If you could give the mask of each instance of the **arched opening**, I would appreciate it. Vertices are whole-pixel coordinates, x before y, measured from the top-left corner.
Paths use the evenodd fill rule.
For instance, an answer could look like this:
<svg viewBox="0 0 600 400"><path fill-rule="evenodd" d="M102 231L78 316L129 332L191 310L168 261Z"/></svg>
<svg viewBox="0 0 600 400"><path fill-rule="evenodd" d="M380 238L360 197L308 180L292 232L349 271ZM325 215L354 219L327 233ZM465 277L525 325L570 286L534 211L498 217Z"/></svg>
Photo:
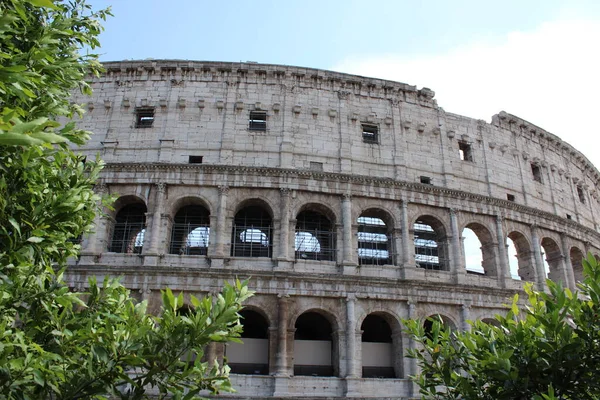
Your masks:
<svg viewBox="0 0 600 400"><path fill-rule="evenodd" d="M562 254L558 245L552 238L544 237L541 242L541 247L544 253L543 256L545 263L546 277L556 282L564 282L564 276L561 270L562 262Z"/></svg>
<svg viewBox="0 0 600 400"><path fill-rule="evenodd" d="M235 215L232 232L232 240L231 255L235 257L271 257L272 253L272 219L270 214L260 206L252 205L242 209Z"/></svg>
<svg viewBox="0 0 600 400"><path fill-rule="evenodd" d="M334 353L334 347L331 324L325 317L316 312L306 312L297 319L295 325L296 329L294 339L294 374L306 376L334 376L334 365L333 361Z"/></svg>
<svg viewBox="0 0 600 400"><path fill-rule="evenodd" d="M393 243L390 229L384 221L382 213L377 210L368 210L361 215L357 220L358 228L357 237L358 235L358 259L360 265L378 265L393 264Z"/></svg>
<svg viewBox="0 0 600 400"><path fill-rule="evenodd" d="M477 274L491 276L497 276L495 256L495 248L492 236L488 229L483 225L476 223L471 223L466 226L462 235L464 239L463 248L467 273Z"/></svg>
<svg viewBox="0 0 600 400"><path fill-rule="evenodd" d="M423 323L424 330L428 338L432 338L433 327L434 321L441 322L442 326L448 329L455 330L456 326L455 325L450 318L440 314L434 314L427 317Z"/></svg>
<svg viewBox="0 0 600 400"><path fill-rule="evenodd" d="M389 324L383 316L376 314L370 314L364 320L361 326L362 334L362 374L363 378L395 378L401 376L401 370L397 370L396 366L402 358L401 343L395 343L394 337L399 339L399 335L393 335L392 329Z"/></svg>
<svg viewBox="0 0 600 400"><path fill-rule="evenodd" d="M295 259L326 261L336 261L335 231L334 226L329 219L323 214L319 212L310 210L304 210L297 215L297 219L295 233Z"/></svg>
<svg viewBox="0 0 600 400"><path fill-rule="evenodd" d="M205 207L197 205L189 205L181 208L174 217L171 236L170 254L189 255L206 255L209 243L210 223L209 212Z"/></svg>
<svg viewBox="0 0 600 400"><path fill-rule="evenodd" d="M500 327L501 325L499 321L494 318L483 318L481 321L489 325L495 326L496 327Z"/></svg>
<svg viewBox="0 0 600 400"><path fill-rule="evenodd" d="M267 321L262 315L255 311L247 309L243 309L240 313L243 330L241 337L242 343L228 343L226 349L226 356L232 373L241 374L250 374L267 375L269 372L269 342L268 338L269 330L269 326Z"/></svg>
<svg viewBox="0 0 600 400"><path fill-rule="evenodd" d="M570 251L570 259L573 270L575 283L582 282L584 278L583 273L583 262L584 254L580 249L576 247L572 247Z"/></svg>
<svg viewBox="0 0 600 400"><path fill-rule="evenodd" d="M525 236L519 232L514 231L508 234L507 242L509 257L509 262L511 269L511 276L515 279L533 282L535 281L535 267L533 262L531 248L529 243Z"/></svg>
<svg viewBox="0 0 600 400"><path fill-rule="evenodd" d="M141 254L144 240L146 222L146 216L147 209L145 204L141 203L132 203L124 206L116 213L112 236L109 248L110 252L120 253Z"/></svg>
<svg viewBox="0 0 600 400"><path fill-rule="evenodd" d="M415 256L415 260L418 267L431 270L448 270L447 249L446 236L444 228L440 221L430 216L421 216L415 222L413 228L414 234Z"/></svg>

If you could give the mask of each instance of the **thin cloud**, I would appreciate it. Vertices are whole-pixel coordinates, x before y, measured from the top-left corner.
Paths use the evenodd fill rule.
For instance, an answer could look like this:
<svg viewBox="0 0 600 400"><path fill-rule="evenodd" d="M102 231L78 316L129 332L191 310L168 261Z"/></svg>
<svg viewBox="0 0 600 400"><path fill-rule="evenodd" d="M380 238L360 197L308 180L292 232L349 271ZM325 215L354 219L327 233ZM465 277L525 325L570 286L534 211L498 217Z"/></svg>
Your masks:
<svg viewBox="0 0 600 400"><path fill-rule="evenodd" d="M476 40L464 46L451 49L444 54L410 58L397 54L370 56L358 54L344 60L331 68L338 71L393 80L430 88L435 91L438 104L447 111L489 121L492 115L504 110L529 121L559 136L584 153L596 166L600 166L600 155L594 151L600 142L597 120L596 97L600 89L600 55L597 49L600 38L600 22L588 20L571 20L544 23L534 30L525 32L512 32L500 39Z"/></svg>

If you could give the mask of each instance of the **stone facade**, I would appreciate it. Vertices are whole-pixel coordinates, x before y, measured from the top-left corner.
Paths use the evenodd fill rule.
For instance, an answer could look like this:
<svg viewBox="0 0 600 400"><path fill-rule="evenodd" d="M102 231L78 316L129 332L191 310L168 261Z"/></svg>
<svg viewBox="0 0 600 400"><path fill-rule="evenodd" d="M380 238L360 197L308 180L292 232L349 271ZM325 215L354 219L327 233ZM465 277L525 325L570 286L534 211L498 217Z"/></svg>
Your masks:
<svg viewBox="0 0 600 400"><path fill-rule="evenodd" d="M598 171L579 151L549 132L503 111L492 117L492 124L445 112L435 101L433 91L400 83L312 69L262 64L176 61L106 62L106 74L91 79L93 98L73 97L75 102L85 102L87 112L80 126L94 132L92 139L81 151L90 156L99 153L107 163L97 190L118 196L114 211L98 217L96 233L84 239L82 255L67 277L73 287L84 288L90 275L118 275L134 294L157 308L162 287L197 295L215 292L236 277L251 277L250 286L257 294L248 303L246 319L265 328L247 342L264 341L264 355L249 356L250 351L212 346L208 356L240 361L232 380L240 398L404 398L417 394L407 376L417 371L413 361L402 355L415 344L402 332L402 319L440 315L447 324L468 330L467 320L491 318L527 280L543 290L546 275L573 288L581 275L581 257L585 252L600 253ZM482 273L467 272L462 237L464 228L472 229L481 243ZM511 277L506 243L510 238L516 247L521 281ZM385 361L372 360L372 354L384 354ZM321 345L327 357L316 357Z"/></svg>

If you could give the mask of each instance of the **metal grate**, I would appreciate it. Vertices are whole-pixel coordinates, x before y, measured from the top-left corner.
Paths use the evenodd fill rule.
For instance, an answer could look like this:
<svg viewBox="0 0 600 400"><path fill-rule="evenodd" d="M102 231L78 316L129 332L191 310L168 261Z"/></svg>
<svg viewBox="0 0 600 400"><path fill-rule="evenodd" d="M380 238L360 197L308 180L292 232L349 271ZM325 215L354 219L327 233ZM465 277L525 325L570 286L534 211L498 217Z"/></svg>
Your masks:
<svg viewBox="0 0 600 400"><path fill-rule="evenodd" d="M243 209L236 214L232 231L232 240L231 255L238 257L271 257L272 253L272 220L269 214L259 206L250 206Z"/></svg>
<svg viewBox="0 0 600 400"><path fill-rule="evenodd" d="M136 123L135 128L147 128L152 127L155 118L154 116L155 112L154 108L139 108L135 110L136 116Z"/></svg>
<svg viewBox="0 0 600 400"><path fill-rule="evenodd" d="M368 143L376 144L379 143L378 132L378 127L377 125L367 124L361 124L362 128L362 132L363 142Z"/></svg>
<svg viewBox="0 0 600 400"><path fill-rule="evenodd" d="M421 221L417 221L414 225L415 260L419 268L434 270L444 270L444 264L439 254L438 239L437 234L431 226Z"/></svg>
<svg viewBox="0 0 600 400"><path fill-rule="evenodd" d="M358 256L360 265L379 265L392 264L391 250L392 246L391 237L388 233L388 229L383 220L379 218L373 217L362 216L357 219L358 225Z"/></svg>
<svg viewBox="0 0 600 400"><path fill-rule="evenodd" d="M133 253L140 254L142 250L144 238L146 218L145 219L146 207L144 204L131 204L122 208L117 214L113 230L112 238L110 244L109 251L119 253Z"/></svg>
<svg viewBox="0 0 600 400"><path fill-rule="evenodd" d="M251 111L249 118L249 130L258 131L266 131L266 123L267 115L265 111Z"/></svg>
<svg viewBox="0 0 600 400"><path fill-rule="evenodd" d="M170 254L191 255L206 255L209 243L210 227L210 223L209 212L203 206L186 206L180 209L175 216L171 236Z"/></svg>
<svg viewBox="0 0 600 400"><path fill-rule="evenodd" d="M304 211L298 214L297 219L295 235L295 259L301 259L327 261L336 261L336 250L335 246L336 240L335 232L331 223L326 217L319 213L311 211Z"/></svg>

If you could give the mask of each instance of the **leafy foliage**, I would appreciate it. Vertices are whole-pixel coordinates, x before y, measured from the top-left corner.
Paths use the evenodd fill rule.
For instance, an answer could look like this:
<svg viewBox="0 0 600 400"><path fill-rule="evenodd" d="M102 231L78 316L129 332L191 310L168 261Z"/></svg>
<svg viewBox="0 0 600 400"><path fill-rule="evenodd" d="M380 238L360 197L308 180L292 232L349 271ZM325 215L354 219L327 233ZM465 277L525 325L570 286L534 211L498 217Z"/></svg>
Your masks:
<svg viewBox="0 0 600 400"><path fill-rule="evenodd" d="M600 320L598 316L600 305L600 263L590 254L583 260L585 280L579 286L581 293L573 293L555 282L548 280L549 292L537 292L527 285L528 305L522 312L518 305L518 295L516 295L506 316L496 316L497 325L487 324L481 321L471 322L471 331L459 332L446 330L439 321L433 321L433 330L427 334L420 322L415 320L405 322L412 337L420 344L420 348L411 353L421 367L421 374L414 378L424 399L532 399L536 400L571 399L600 399Z"/></svg>
<svg viewBox="0 0 600 400"><path fill-rule="evenodd" d="M79 237L90 230L96 213L104 200L94 194L93 187L102 166L101 162L86 160L72 151L67 142L84 143L89 133L76 129L74 122L60 124L82 110L69 102L71 90L90 91L83 78L89 73L97 73L100 67L94 55L79 55L82 45L94 49L101 28L99 23L109 12L92 12L83 0L0 0L0 399L105 399L109 396L125 399L145 399L152 392L162 397L169 395L176 399L193 399L204 391L230 390L227 367L211 367L201 360L207 343L237 340L241 330L238 312L250 294L244 281L226 286L216 298L190 298L191 304L183 313L184 297L165 289L160 317L147 314L145 302L137 303L123 286L113 280L91 281L88 293L74 293L64 284L63 275L70 259L79 255Z"/></svg>

